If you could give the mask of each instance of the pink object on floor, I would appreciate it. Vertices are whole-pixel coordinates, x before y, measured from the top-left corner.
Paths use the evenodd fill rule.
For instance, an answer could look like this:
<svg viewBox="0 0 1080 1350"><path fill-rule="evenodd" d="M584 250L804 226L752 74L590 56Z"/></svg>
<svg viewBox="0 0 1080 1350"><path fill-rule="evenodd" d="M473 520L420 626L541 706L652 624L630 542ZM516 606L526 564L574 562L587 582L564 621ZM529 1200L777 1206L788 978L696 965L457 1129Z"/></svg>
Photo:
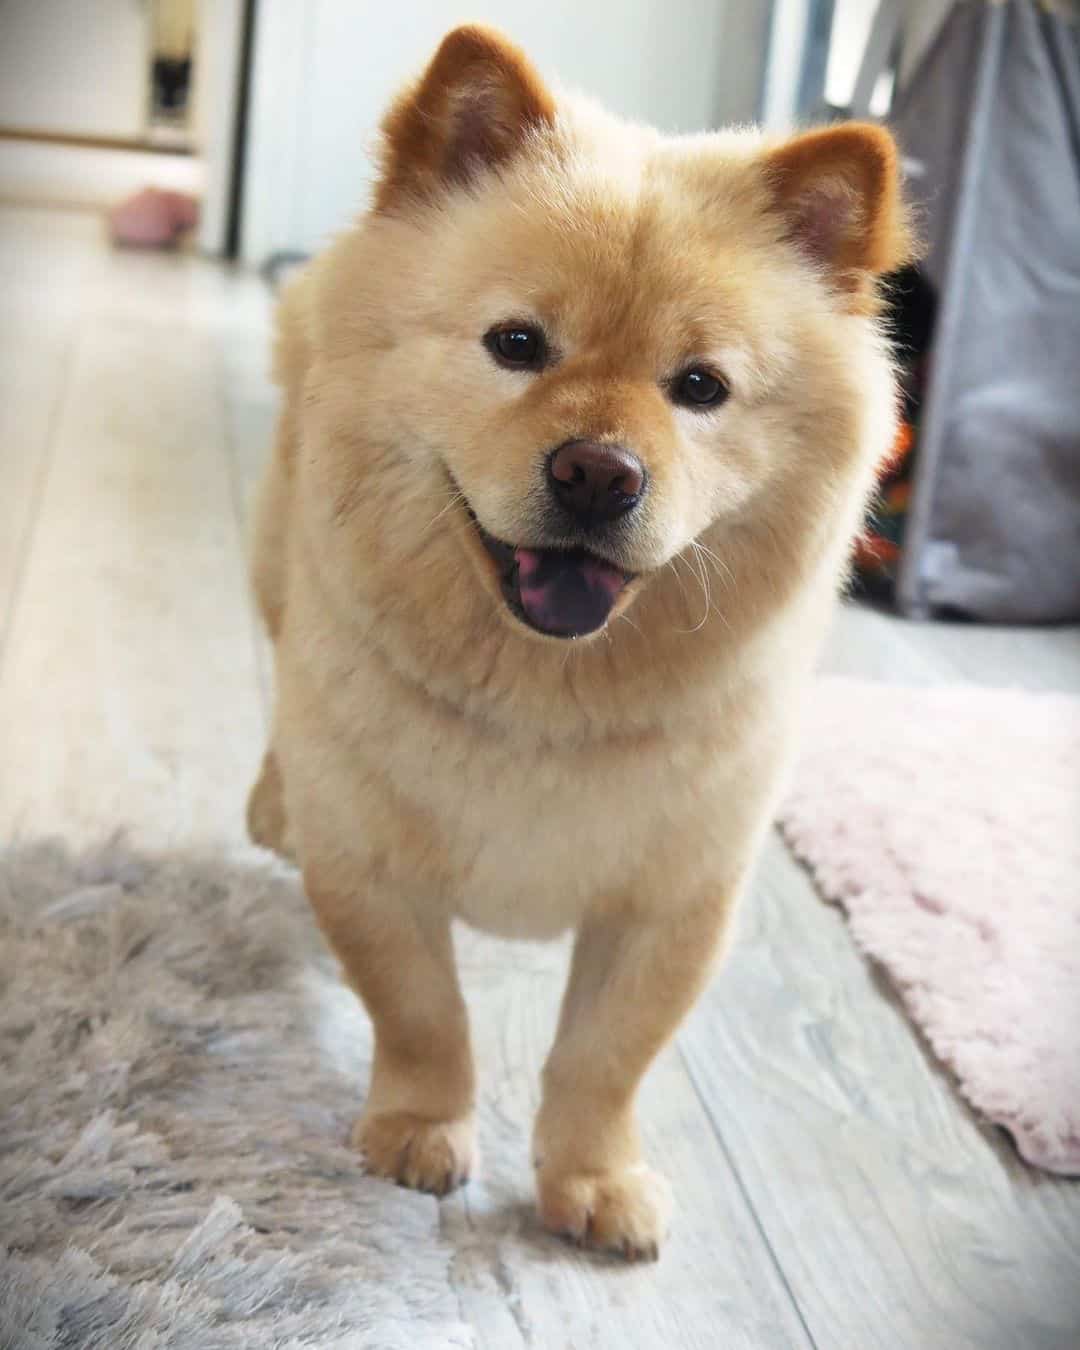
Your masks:
<svg viewBox="0 0 1080 1350"><path fill-rule="evenodd" d="M803 752L780 822L784 834L827 898L842 904L859 948L887 971L908 1011L975 1108L1011 1133L1022 1156L1033 1165L1064 1174L1080 1174L1080 697L975 688L913 689L853 680L822 679L811 693Z"/></svg>
<svg viewBox="0 0 1080 1350"><path fill-rule="evenodd" d="M147 187L113 209L109 216L113 241L118 244L148 247L167 247L173 245L184 232L194 227L198 219L198 203L196 199L182 193Z"/></svg>

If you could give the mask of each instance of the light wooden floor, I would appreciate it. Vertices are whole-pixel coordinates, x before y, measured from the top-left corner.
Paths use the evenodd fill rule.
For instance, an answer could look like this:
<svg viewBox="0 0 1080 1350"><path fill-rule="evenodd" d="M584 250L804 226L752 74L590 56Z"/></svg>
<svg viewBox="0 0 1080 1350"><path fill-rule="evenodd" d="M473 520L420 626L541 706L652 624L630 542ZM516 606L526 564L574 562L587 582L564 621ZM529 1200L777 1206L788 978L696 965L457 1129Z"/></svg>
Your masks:
<svg viewBox="0 0 1080 1350"><path fill-rule="evenodd" d="M537 1233L529 1205L528 1132L539 1066L554 1020L566 950L463 938L462 953L484 1079L483 1177L441 1207L464 1313L484 1347L815 1348L830 1350L1073 1350L1080 1346L1080 1187L1024 1169L1001 1138L972 1119L850 942L840 916L821 902L778 841L770 841L729 963L647 1083L642 1109L651 1152L676 1185L677 1223L659 1266L629 1269L577 1253ZM240 840L242 802L260 753L268 707L268 668L246 598L241 540L251 483L269 438L274 400L265 378L269 300L260 282L190 258L110 254L93 216L0 208L0 837L48 831L90 841L123 822L141 845ZM834 670L908 682L975 681L1080 690L1078 634L915 626L850 608L839 617L826 662Z"/></svg>

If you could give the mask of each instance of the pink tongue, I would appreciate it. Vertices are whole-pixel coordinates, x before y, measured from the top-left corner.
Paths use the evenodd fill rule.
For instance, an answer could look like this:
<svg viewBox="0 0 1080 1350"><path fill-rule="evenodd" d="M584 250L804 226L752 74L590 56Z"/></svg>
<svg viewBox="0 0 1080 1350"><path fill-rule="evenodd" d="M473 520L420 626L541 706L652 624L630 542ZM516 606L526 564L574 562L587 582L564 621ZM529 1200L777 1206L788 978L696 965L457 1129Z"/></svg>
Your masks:
<svg viewBox="0 0 1080 1350"><path fill-rule="evenodd" d="M521 606L534 626L543 631L561 636L582 636L603 627L625 583L623 571L581 550L565 551L518 548L514 554L518 567L518 581Z"/></svg>

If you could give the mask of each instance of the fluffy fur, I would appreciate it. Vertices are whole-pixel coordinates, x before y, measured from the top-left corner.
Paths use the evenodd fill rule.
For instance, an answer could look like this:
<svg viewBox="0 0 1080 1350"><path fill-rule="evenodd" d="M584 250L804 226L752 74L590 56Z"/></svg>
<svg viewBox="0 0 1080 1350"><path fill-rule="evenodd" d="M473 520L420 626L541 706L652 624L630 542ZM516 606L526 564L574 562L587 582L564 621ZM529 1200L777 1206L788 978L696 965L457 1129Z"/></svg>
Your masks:
<svg viewBox="0 0 1080 1350"><path fill-rule="evenodd" d="M486 29L452 32L419 83L387 115L384 171L373 209L310 267L282 304L276 367L286 400L258 515L254 583L276 649L277 707L271 745L248 811L255 838L297 858L317 917L373 1020L378 1044L367 1103L353 1138L372 1168L409 1184L442 1191L467 1177L473 1160L474 1073L449 933L453 917L511 937L577 931L576 953L535 1132L540 1215L555 1230L632 1255L655 1255L667 1218L666 1186L641 1160L632 1107L638 1082L705 982L781 784L799 700L874 474L894 435L894 379L872 311L874 275L901 262L907 247L891 140L877 127L842 127L774 145L747 131L673 139L616 120L579 98L553 97L520 53ZM628 446L646 467L649 490L601 551L632 578L599 634L572 642L539 635L514 616L478 527L510 546L561 547L590 542L551 534L543 472L551 449L579 437ZM553 359L539 372L501 369L482 342L494 325L541 326ZM721 374L730 396L714 410L687 409L672 398L672 380L695 362Z"/></svg>

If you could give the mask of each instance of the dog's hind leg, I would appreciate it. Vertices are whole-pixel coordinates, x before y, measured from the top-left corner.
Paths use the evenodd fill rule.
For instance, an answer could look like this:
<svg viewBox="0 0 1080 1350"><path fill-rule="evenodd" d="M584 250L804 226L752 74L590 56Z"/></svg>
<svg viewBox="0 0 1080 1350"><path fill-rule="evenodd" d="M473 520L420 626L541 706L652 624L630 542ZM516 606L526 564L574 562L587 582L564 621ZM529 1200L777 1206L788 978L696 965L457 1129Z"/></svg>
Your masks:
<svg viewBox="0 0 1080 1350"><path fill-rule="evenodd" d="M277 853L288 861L294 861L294 856L288 828L288 819L285 807L282 777L277 758L272 749L267 749L258 778L249 795L247 806L247 823L248 833L254 842Z"/></svg>

